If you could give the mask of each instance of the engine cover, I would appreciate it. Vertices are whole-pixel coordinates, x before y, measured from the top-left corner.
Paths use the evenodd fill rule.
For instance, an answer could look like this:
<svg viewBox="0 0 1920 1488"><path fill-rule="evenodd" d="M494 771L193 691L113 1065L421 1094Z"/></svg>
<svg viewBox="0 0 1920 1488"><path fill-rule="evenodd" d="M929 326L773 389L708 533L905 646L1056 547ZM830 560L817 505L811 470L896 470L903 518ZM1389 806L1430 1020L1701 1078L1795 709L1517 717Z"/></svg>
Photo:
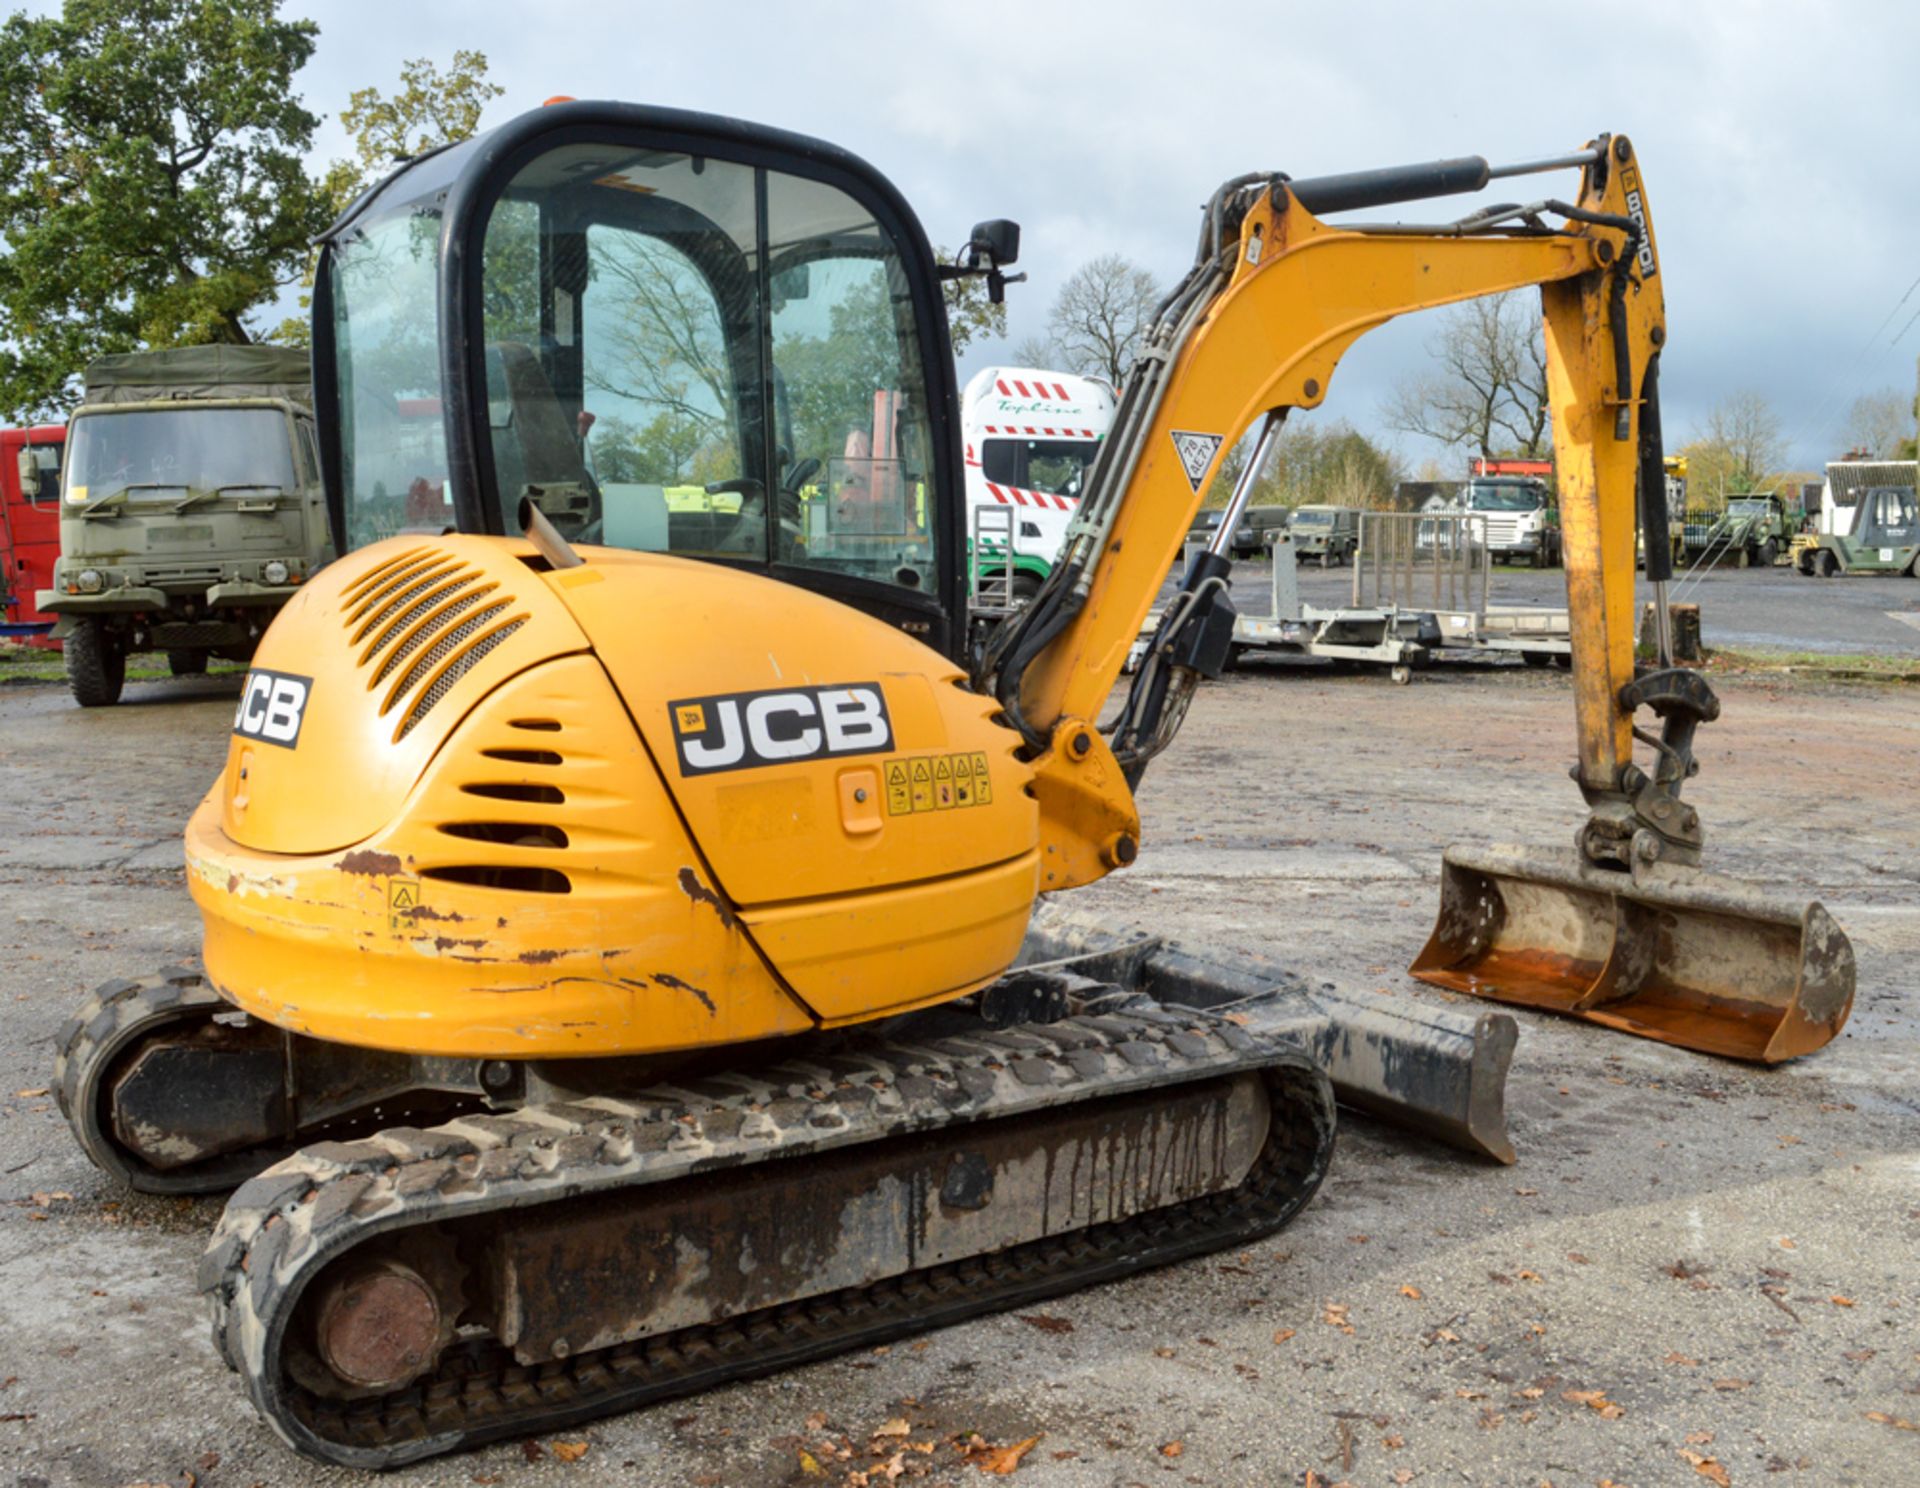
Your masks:
<svg viewBox="0 0 1920 1488"><path fill-rule="evenodd" d="M1015 740L945 658L859 611L767 578L666 556L584 548L585 566L551 572L519 541L451 537L378 544L330 567L272 625L243 691L225 772L188 829L189 880L204 915L209 976L229 998L266 1019L323 1038L384 1048L485 1057L635 1054L731 1042L889 1013L955 996L998 976L1018 949L1038 884L1038 812Z"/></svg>

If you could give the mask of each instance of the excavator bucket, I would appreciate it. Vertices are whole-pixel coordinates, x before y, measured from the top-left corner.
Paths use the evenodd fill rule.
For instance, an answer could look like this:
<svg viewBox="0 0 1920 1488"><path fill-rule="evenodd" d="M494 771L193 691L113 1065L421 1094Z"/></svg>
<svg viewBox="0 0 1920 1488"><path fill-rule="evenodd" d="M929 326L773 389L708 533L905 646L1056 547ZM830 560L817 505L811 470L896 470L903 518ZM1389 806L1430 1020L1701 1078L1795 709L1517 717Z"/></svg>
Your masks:
<svg viewBox="0 0 1920 1488"><path fill-rule="evenodd" d="M1584 1018L1604 1026L1711 1054L1772 1064L1818 1049L1834 1038L1849 1016L1855 985L1855 955L1843 930L1819 903L1790 904L1743 882L1691 868L1657 865L1634 874L1593 868L1571 851L1455 847L1444 856L1440 913L1433 934L1409 970L1421 981L1458 992Z"/></svg>

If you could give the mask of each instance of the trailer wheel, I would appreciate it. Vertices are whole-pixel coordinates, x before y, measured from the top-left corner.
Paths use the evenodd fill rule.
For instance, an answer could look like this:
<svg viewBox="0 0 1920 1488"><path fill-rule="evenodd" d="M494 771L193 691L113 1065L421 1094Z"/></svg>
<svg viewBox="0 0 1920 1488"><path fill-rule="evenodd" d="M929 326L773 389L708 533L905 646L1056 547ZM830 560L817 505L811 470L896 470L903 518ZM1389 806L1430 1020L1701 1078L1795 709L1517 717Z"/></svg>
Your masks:
<svg viewBox="0 0 1920 1488"><path fill-rule="evenodd" d="M64 639L63 648L70 691L81 707L110 706L118 702L124 685L126 654L94 619L82 619Z"/></svg>
<svg viewBox="0 0 1920 1488"><path fill-rule="evenodd" d="M170 672L174 676L179 677L204 675L208 670L209 658L207 651L171 651L167 653Z"/></svg>
<svg viewBox="0 0 1920 1488"><path fill-rule="evenodd" d="M1551 665L1553 658L1552 653L1540 651L1527 650L1522 652L1522 658L1525 665L1531 668L1544 668Z"/></svg>

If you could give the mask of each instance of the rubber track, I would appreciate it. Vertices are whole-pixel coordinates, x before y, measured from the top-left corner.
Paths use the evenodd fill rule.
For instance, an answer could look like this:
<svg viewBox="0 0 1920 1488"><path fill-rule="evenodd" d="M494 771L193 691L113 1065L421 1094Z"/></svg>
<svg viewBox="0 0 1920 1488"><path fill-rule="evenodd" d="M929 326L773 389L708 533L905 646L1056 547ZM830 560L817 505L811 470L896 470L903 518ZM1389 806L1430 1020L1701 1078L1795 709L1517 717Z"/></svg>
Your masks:
<svg viewBox="0 0 1920 1488"><path fill-rule="evenodd" d="M924 1043L883 1044L648 1092L638 1099L606 1099L460 1119L431 1130L393 1129L361 1142L312 1145L244 1185L232 1198L201 1263L200 1287L213 1301L215 1341L276 1433L302 1453L355 1468L384 1468L510 1436L542 1432L1085 1286L1255 1238L1281 1227L1313 1196L1331 1160L1335 1112L1327 1078L1303 1056L1230 1025L1148 1005L1123 1012ZM376 1400L326 1401L293 1382L278 1361L304 1287L335 1258L375 1235L758 1161L786 1161L856 1142L1010 1116L1254 1069L1265 1073L1272 1109L1268 1141L1238 1189L985 1255L529 1368L493 1341L456 1344L432 1376Z"/></svg>
<svg viewBox="0 0 1920 1488"><path fill-rule="evenodd" d="M230 1189L287 1151L284 1146L264 1155L258 1152L231 1154L178 1172L153 1170L118 1144L106 1111L105 1080L120 1058L142 1039L172 1024L189 1024L232 1009L208 983L196 965L172 965L139 979L115 979L102 984L84 1001L57 1036L54 1081L57 1102L82 1149L98 1168L141 1192L178 1195L211 1193Z"/></svg>

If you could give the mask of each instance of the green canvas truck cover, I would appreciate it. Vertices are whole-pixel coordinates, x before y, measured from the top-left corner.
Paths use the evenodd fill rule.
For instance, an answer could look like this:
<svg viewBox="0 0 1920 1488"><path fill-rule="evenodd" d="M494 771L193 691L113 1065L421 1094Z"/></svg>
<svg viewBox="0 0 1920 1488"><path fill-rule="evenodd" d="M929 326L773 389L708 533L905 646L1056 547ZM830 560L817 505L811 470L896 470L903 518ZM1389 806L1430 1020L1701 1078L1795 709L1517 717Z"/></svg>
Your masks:
<svg viewBox="0 0 1920 1488"><path fill-rule="evenodd" d="M120 404L161 400L267 397L288 399L310 408L312 403L310 362L306 350L276 346L215 344L103 356L90 363L86 369L83 405Z"/></svg>

